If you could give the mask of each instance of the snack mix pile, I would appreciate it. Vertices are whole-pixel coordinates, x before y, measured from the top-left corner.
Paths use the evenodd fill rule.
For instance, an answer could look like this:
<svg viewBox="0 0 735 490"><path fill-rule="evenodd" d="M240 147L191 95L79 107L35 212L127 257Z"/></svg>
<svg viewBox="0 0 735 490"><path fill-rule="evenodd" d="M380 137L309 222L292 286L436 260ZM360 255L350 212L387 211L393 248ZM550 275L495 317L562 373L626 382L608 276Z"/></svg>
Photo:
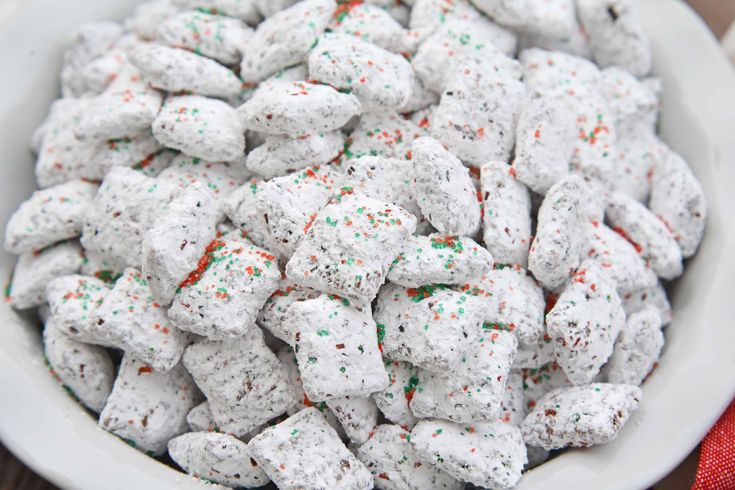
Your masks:
<svg viewBox="0 0 735 490"><path fill-rule="evenodd" d="M672 314L663 284L683 274L683 260L695 254L705 229L706 207L702 189L687 164L656 136L662 83L651 76L651 49L630 0L154 0L141 4L126 21L86 23L75 32L64 52L61 93L32 139L39 190L21 204L6 226L5 249L19 256L7 297L15 310L39 309L48 366L80 403L99 416L99 426L155 458L166 454L188 474L227 486L253 488L273 482L280 489L512 489L525 471L546 461L552 450L601 444L613 440L640 403L642 383L657 363Z"/></svg>

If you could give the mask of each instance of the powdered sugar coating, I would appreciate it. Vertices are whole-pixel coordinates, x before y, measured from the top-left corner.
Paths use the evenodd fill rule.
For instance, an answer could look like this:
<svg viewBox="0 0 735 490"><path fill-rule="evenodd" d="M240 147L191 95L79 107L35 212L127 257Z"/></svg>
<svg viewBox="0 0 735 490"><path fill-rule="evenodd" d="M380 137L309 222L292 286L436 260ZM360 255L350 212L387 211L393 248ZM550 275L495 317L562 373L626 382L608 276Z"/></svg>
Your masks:
<svg viewBox="0 0 735 490"><path fill-rule="evenodd" d="M607 367L607 382L614 383L636 385L640 385L655 366L664 344L664 337L661 331L661 318L656 310L650 307L630 315L616 342L614 350Z"/></svg>
<svg viewBox="0 0 735 490"><path fill-rule="evenodd" d="M432 417L450 420L460 423L487 423L499 420L502 403L508 377L515 355L518 343L514 335L503 331L486 330L476 333L474 340L453 370L439 373L421 371L419 375L419 384L410 406L414 414L420 418Z"/></svg>
<svg viewBox="0 0 735 490"><path fill-rule="evenodd" d="M615 340L624 325L625 315L620 298L616 290L616 285L608 273L595 261L585 260L580 265L561 294L553 309L547 315L546 320L549 336L554 340L556 361L563 369L572 382L578 385L586 384L592 381L612 353Z"/></svg>
<svg viewBox="0 0 735 490"><path fill-rule="evenodd" d="M673 279L679 276L683 271L682 257L681 250L674 237L662 220L655 215L641 203L621 193L610 194L606 210L606 216L613 228L624 234L638 249L643 258L649 261L652 268L661 279Z"/></svg>
<svg viewBox="0 0 735 490"><path fill-rule="evenodd" d="M332 131L345 125L351 117L360 114L362 109L359 101L354 95L341 93L330 86L298 81L296 82L278 82L259 89L252 98L237 110L245 129L255 130L272 135L284 135L294 138L315 133Z"/></svg>
<svg viewBox="0 0 735 490"><path fill-rule="evenodd" d="M22 203L9 219L6 226L4 246L6 251L17 254L41 249L62 240L75 237L80 234L86 210L90 208L97 189L97 185L79 180L76 180L34 192L31 197Z"/></svg>
<svg viewBox="0 0 735 490"><path fill-rule="evenodd" d="M365 467L345 446L317 409L312 407L304 409L278 424L267 429L250 441L248 447L250 453L280 489L295 490L302 488L348 488L358 490L366 490L373 487L373 481L370 473Z"/></svg>
<svg viewBox="0 0 735 490"><path fill-rule="evenodd" d="M375 403L371 397L343 397L330 400L326 403L340 422L350 440L354 444L363 444L370 436L377 423L378 417L378 409Z"/></svg>
<svg viewBox="0 0 735 490"><path fill-rule="evenodd" d="M659 313L663 327L667 325L672 321L672 308L669 302L666 291L660 282L653 287L644 289L623 295L623 305L627 315L631 315L648 307L652 307Z"/></svg>
<svg viewBox="0 0 735 490"><path fill-rule="evenodd" d="M25 310L42 304L45 299L45 288L52 279L79 271L83 259L82 250L77 241L66 241L54 246L48 247L38 252L26 252L20 255L13 271L12 277L6 296L12 307L19 310Z"/></svg>
<svg viewBox="0 0 735 490"><path fill-rule="evenodd" d="M463 166L461 161L448 151L436 140L425 136L416 140L413 145L413 162L415 179L415 196L421 211L440 233L472 236L480 228L480 206L475 188L470 178L468 170Z"/></svg>
<svg viewBox="0 0 735 490"><path fill-rule="evenodd" d="M469 237L451 236L434 234L427 236L412 236L406 243L402 251L394 261L388 274L388 279L393 283L403 286L417 288L427 284L435 283L453 285L462 284L475 275L489 272L492 268L494 262L493 257L487 250Z"/></svg>
<svg viewBox="0 0 735 490"><path fill-rule="evenodd" d="M339 131L333 131L322 133L314 134L295 139L282 136L267 136L264 143L253 150L248 155L246 164L248 169L262 176L267 179L288 174L306 167L313 167L326 164L338 157L344 148L345 136Z"/></svg>
<svg viewBox="0 0 735 490"><path fill-rule="evenodd" d="M246 444L232 436L220 433L194 432L181 435L168 441L168 451L174 461L190 474L217 483L230 486L244 486L250 488L263 486L269 482L267 475L251 458Z"/></svg>
<svg viewBox="0 0 735 490"><path fill-rule="evenodd" d="M305 59L307 54L322 34L337 6L335 0L304 0L275 14L259 24L249 43L248 49L243 52L240 75L245 82L259 82L281 69L297 64Z"/></svg>
<svg viewBox="0 0 735 490"><path fill-rule="evenodd" d="M527 416L522 425L523 439L527 444L543 447L548 450L566 447L587 447L608 442L614 439L619 431L627 421L631 413L637 408L641 395L640 389L632 385L595 383L588 385L555 390L545 395L538 403L533 411Z"/></svg>
<svg viewBox="0 0 735 490"><path fill-rule="evenodd" d="M152 123L153 134L162 145L179 150L191 156L211 161L233 161L241 158L245 151L244 129L241 125L235 110L222 101L195 95L187 96L172 96L167 99L160 112Z"/></svg>
<svg viewBox="0 0 735 490"><path fill-rule="evenodd" d="M197 342L188 347L183 357L183 363L208 400L213 419L219 430L239 437L275 417L284 413L294 400L287 374L285 369L276 356L264 343L263 335L259 328L249 328L242 337L225 341L214 341L206 340Z"/></svg>
<svg viewBox="0 0 735 490"><path fill-rule="evenodd" d="M327 401L346 396L355 396L367 397L373 392L384 389L388 384L388 378L378 348L377 330L369 309L358 309L345 300L333 295L322 295L316 298L292 304L287 313L284 321L290 331L294 332L296 356L303 381L304 390L310 399L316 401Z"/></svg>
<svg viewBox="0 0 735 490"><path fill-rule="evenodd" d="M526 268L528 260L528 252L531 240L531 200L528 188L516 179L513 168L503 162L490 162L481 167L481 187L483 203L483 232L484 242L497 262L503 264L518 264Z"/></svg>
<svg viewBox="0 0 735 490"><path fill-rule="evenodd" d="M554 289L561 285L568 276L580 263L580 255L584 246L584 220L582 208L585 184L580 177L573 175L555 183L546 195L539 211L536 233L529 252L529 269L544 286L550 289Z"/></svg>
<svg viewBox="0 0 735 490"><path fill-rule="evenodd" d="M447 489L458 490L463 488L463 484L430 463L419 459L410 443L411 436L408 431L396 425L378 425L369 439L357 449L357 456L373 474L375 487L382 490L400 490Z"/></svg>
<svg viewBox="0 0 735 490"><path fill-rule="evenodd" d="M389 203L358 195L348 195L337 202L331 203L319 213L286 266L287 278L321 291L338 294L366 305L376 296L381 285L384 281L390 265L401 249L407 238L415 231L416 219L404 210Z"/></svg>
<svg viewBox="0 0 735 490"><path fill-rule="evenodd" d="M418 457L433 464L461 481L465 481L484 487L499 489L509 489L514 487L520 478L523 467L527 463L526 451L519 428L500 422L467 426L444 421L428 420L420 422L411 432L411 443Z"/></svg>
<svg viewBox="0 0 735 490"><path fill-rule="evenodd" d="M165 452L168 441L174 437L187 431L186 415L193 406L200 402L201 396L188 372L179 364L166 373L154 370L147 364L127 354L123 359L111 393L104 408L100 414L99 426L127 441L137 449L151 455L160 455Z"/></svg>
<svg viewBox="0 0 735 490"><path fill-rule="evenodd" d="M110 345L93 332L95 319L94 315L97 310L110 290L109 286L101 280L93 277L74 274L54 278L47 285L45 291L45 298L49 305L50 318L53 318L54 327L58 329L75 341L107 346Z"/></svg>
<svg viewBox="0 0 735 490"><path fill-rule="evenodd" d="M256 316L265 302L276 289L280 278L280 273L276 257L265 250L261 249L242 239L226 237L213 239L207 247L200 261L205 260L207 266L203 271L199 270L189 276L179 288L168 313L171 320L178 328L201 335L213 340L221 340L242 335L250 328L254 328Z"/></svg>
<svg viewBox="0 0 735 490"><path fill-rule="evenodd" d="M407 362L384 359L384 363L389 379L389 386L384 390L375 392L372 396L380 410L387 419L397 425L410 428L416 425L417 419L410 410L409 406L419 381L417 368Z"/></svg>
<svg viewBox="0 0 735 490"><path fill-rule="evenodd" d="M51 318L46 321L43 334L44 353L53 372L65 386L69 388L82 404L94 411L98 412L102 410L111 391L114 375L114 368L108 352L103 348L78 342L67 336L56 326L56 321Z"/></svg>

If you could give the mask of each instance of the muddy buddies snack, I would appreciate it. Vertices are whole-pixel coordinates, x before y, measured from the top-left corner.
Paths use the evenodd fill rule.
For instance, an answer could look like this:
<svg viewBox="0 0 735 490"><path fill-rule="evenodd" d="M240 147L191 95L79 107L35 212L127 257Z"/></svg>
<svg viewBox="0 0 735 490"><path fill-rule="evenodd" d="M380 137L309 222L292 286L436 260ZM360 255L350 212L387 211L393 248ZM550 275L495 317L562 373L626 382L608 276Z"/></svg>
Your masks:
<svg viewBox="0 0 735 490"><path fill-rule="evenodd" d="M189 474L216 484L244 488L418 490L475 488L512 489L523 472L557 456L560 449L611 441L639 404L642 385L658 363L673 314L666 290L700 246L708 214L703 189L685 160L656 135L663 85L651 72L651 48L629 0L146 0L123 22L96 22L77 28L64 52L60 95L30 139L38 190L13 213L5 229L5 250L19 255L5 298L10 308L42 318L44 351L52 374L88 409L101 412L98 425L140 449Z"/></svg>

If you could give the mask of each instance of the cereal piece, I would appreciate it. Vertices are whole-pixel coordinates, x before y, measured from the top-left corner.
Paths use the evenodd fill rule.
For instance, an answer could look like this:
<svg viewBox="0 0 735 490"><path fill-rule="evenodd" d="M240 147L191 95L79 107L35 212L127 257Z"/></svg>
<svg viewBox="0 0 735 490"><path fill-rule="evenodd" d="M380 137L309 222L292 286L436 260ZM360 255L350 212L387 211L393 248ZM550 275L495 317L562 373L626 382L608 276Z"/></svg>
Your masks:
<svg viewBox="0 0 735 490"><path fill-rule="evenodd" d="M213 161L230 161L237 160L243 156L245 151L244 131L234 110L224 102L199 96L171 96L167 100L153 123L152 129L155 137L162 145L179 150L191 156Z"/></svg>
<svg viewBox="0 0 735 490"><path fill-rule="evenodd" d="M166 373L155 371L147 364L127 354L123 359L110 396L100 415L99 422L100 427L111 432L129 443L133 447L150 455L162 455L165 451L169 440L187 431L186 415L193 406L200 402L201 396L188 372L179 364Z"/></svg>
<svg viewBox="0 0 735 490"><path fill-rule="evenodd" d="M554 359L554 344L551 337L544 333L538 342L530 344L519 343L515 360L513 365L513 369L527 369L525 368L535 369L539 368L553 361Z"/></svg>
<svg viewBox="0 0 735 490"><path fill-rule="evenodd" d="M194 432L181 435L172 439L168 443L168 450L172 459L189 474L212 482L235 487L246 487L250 488L263 486L269 482L267 475L251 458L246 444L230 435L219 433Z"/></svg>
<svg viewBox="0 0 735 490"><path fill-rule="evenodd" d="M373 430L376 426L378 417L378 410L376 405L372 398L366 397L344 397L328 401L327 404L336 416L340 422L351 442L355 444L361 444L368 440Z"/></svg>
<svg viewBox="0 0 735 490"><path fill-rule="evenodd" d="M333 295L321 295L320 297L291 304L284 321L289 329L295 333L295 352L302 378L304 390L311 400L322 401L348 396L368 396L372 393L384 389L389 383L379 351L375 324L368 308L360 310L347 301Z"/></svg>
<svg viewBox="0 0 735 490"><path fill-rule="evenodd" d="M564 289L554 307L546 316L548 335L554 339L556 360L573 383L577 385L586 384L591 382L612 353L615 341L625 322L625 313L616 290L616 286L610 275L595 261L585 259L574 274L572 280Z"/></svg>
<svg viewBox="0 0 735 490"><path fill-rule="evenodd" d="M413 5L409 26L411 30L415 30L420 32L424 35L430 34L439 28L448 20L474 20L481 16L470 4L467 0L410 0L410 2L405 2Z"/></svg>
<svg viewBox="0 0 735 490"><path fill-rule="evenodd" d="M651 185L651 176L655 174L655 169L665 151L665 147L655 134L645 131L633 131L635 132L619 134L616 144L616 161L611 175L610 190L621 192L643 203L648 202Z"/></svg>
<svg viewBox="0 0 735 490"><path fill-rule="evenodd" d="M372 44L349 36L334 34L325 34L310 54L308 60L310 77L320 82L326 83L340 90L348 90L357 97L366 112L377 111L384 111L404 106L412 95L413 71L408 61L400 55L392 53Z"/></svg>
<svg viewBox="0 0 735 490"><path fill-rule="evenodd" d="M485 61L479 67L496 71L502 76L507 75L520 79L520 64L508 57L515 52L516 40L515 35L510 31L501 27L484 17L479 17L470 21L454 19L448 20L432 35L420 45L412 61L412 65L418 78L422 81L425 87L437 93L442 93L445 89L452 73L458 64L463 64L475 59Z"/></svg>
<svg viewBox="0 0 735 490"><path fill-rule="evenodd" d="M681 249L683 258L688 258L694 255L703 237L707 216L707 206L702 187L685 161L677 154L668 148L659 165L655 168L651 188L651 194L649 204L651 212L661 219L674 236Z"/></svg>
<svg viewBox="0 0 735 490"><path fill-rule="evenodd" d="M493 256L484 248L468 237L448 236L433 234L428 236L414 236L409 238L400 254L395 260L388 274L388 280L402 286L417 288L427 284L436 283L452 285L462 284L474 276L484 274L490 271L493 265Z"/></svg>
<svg viewBox="0 0 735 490"><path fill-rule="evenodd" d="M520 52L519 59L523 67L523 78L529 90L539 92L545 95L559 96L564 95L570 96L578 91L586 94L599 88L602 82L602 78L599 68L590 60L559 51L551 51L535 48Z"/></svg>
<svg viewBox="0 0 735 490"><path fill-rule="evenodd" d="M378 408L388 420L403 427L412 428L418 421L411 411L409 405L415 393L419 381L417 368L406 362L385 359L384 363L389 379L389 384L386 390L375 392L372 396Z"/></svg>
<svg viewBox="0 0 735 490"><path fill-rule="evenodd" d="M417 77L413 77L412 90L411 96L408 101L400 110L401 113L408 113L421 110L438 103L440 99L439 94L427 88L421 80Z"/></svg>
<svg viewBox="0 0 735 490"><path fill-rule="evenodd" d="M531 200L528 188L515 178L514 169L504 162L490 162L481 167L481 185L483 204L483 239L488 249L498 263L507 264L518 264L526 268L528 260L528 251L531 240Z"/></svg>
<svg viewBox="0 0 735 490"><path fill-rule="evenodd" d="M242 83L232 71L213 60L186 50L150 43L141 43L130 53L130 60L141 72L153 87L170 92L180 92L185 91L200 95L225 98L233 96L239 93Z"/></svg>
<svg viewBox="0 0 735 490"><path fill-rule="evenodd" d="M294 401L285 413L292 415L308 407L313 407L320 411L328 423L338 434L341 438L346 435L343 427L333 412L324 401L320 402L313 402L304 392L301 376L293 349L289 346L285 346L277 352L278 358L286 369L293 394Z"/></svg>
<svg viewBox="0 0 735 490"><path fill-rule="evenodd" d="M285 368L273 352L269 350L264 341L260 328L249 328L242 337L225 341L199 341L187 348L182 361L208 400L213 419L221 431L239 437L271 419L284 413L294 400Z"/></svg>
<svg viewBox="0 0 735 490"><path fill-rule="evenodd" d="M585 183L579 176L572 175L559 181L549 189L539 211L536 233L529 252L529 269L544 286L550 289L558 288L579 264L584 245L584 217L582 213L582 206L585 195Z"/></svg>
<svg viewBox="0 0 735 490"><path fill-rule="evenodd" d="M166 20L174 16L179 12L179 8L170 0L148 0L135 7L131 16L125 22L126 29L138 35L140 38L148 40L154 39L159 28Z"/></svg>
<svg viewBox="0 0 735 490"><path fill-rule="evenodd" d="M199 11L187 11L169 17L158 26L155 33L156 40L165 45L186 49L228 65L239 63L241 56L241 50L245 48L253 33L241 20L225 16L206 13Z"/></svg>
<svg viewBox="0 0 735 490"><path fill-rule="evenodd" d="M520 478L523 467L527 461L525 446L519 428L499 422L466 426L444 421L427 420L419 422L411 433L411 443L417 455L420 459L434 464L459 480L494 489L512 489Z"/></svg>
<svg viewBox="0 0 735 490"><path fill-rule="evenodd" d="M240 75L245 82L259 82L281 69L300 63L305 59L310 49L318 42L337 6L335 0L304 0L275 14L259 24L246 49L243 53Z"/></svg>
<svg viewBox="0 0 735 490"><path fill-rule="evenodd" d="M262 183L260 178L254 177L234 191L224 200L223 207L226 215L234 224L242 230L243 236L245 236L256 245L274 252L278 252L277 247L277 241L271 236L269 227L262 214L257 210L256 203L256 195Z"/></svg>
<svg viewBox="0 0 735 490"><path fill-rule="evenodd" d="M515 356L518 342L512 333L501 331L491 331L473 335L474 340L458 364L452 372L433 373L428 371L421 371L419 375L419 384L410 406L414 414L420 418L432 417L445 419L460 423L496 422L499 418L509 372Z"/></svg>
<svg viewBox="0 0 735 490"><path fill-rule="evenodd" d="M191 272L197 270L197 263L204 253L206 248L216 234L216 226L222 218L221 206L208 189L202 183L194 182L178 194L169 204L167 208L159 217L157 222L144 234L142 248L143 273L157 299L164 305L170 304L179 286Z"/></svg>
<svg viewBox="0 0 735 490"><path fill-rule="evenodd" d="M650 42L638 20L635 2L628 0L581 0L577 2L580 20L589 36L595 60L600 66L605 67L615 65L623 67L636 76L643 77L651 71L652 56Z"/></svg>
<svg viewBox="0 0 735 490"><path fill-rule="evenodd" d="M292 281L283 279L280 283L278 287L266 301L263 307L257 315L257 323L276 337L293 346L295 340L294 336L296 332L293 332L288 329L290 325L284 321L286 317L288 310L293 303L315 298L321 294L313 289L300 286Z"/></svg>
<svg viewBox="0 0 735 490"><path fill-rule="evenodd" d="M576 9L574 0L511 1L503 0L473 0L473 4L482 12L504 25L518 29L524 32L533 32L547 37L568 35L576 26Z"/></svg>
<svg viewBox="0 0 735 490"><path fill-rule="evenodd" d="M523 378L520 370L514 369L508 373L505 391L501 400L500 413L499 420L506 423L516 426L520 426L526 414L524 401Z"/></svg>
<svg viewBox="0 0 735 490"><path fill-rule="evenodd" d="M597 383L589 385L573 387L555 390L545 395L538 403L534 410L527 416L522 425L523 439L526 443L549 450L567 447L587 447L597 444L604 444L614 439L631 414L637 407L642 394L639 388L631 385L621 385Z"/></svg>
<svg viewBox="0 0 735 490"><path fill-rule="evenodd" d="M114 367L107 351L101 347L84 344L68 337L56 326L56 322L52 317L46 321L43 335L44 353L53 372L59 379L80 401L83 405L96 412L101 411L112 389L114 374Z"/></svg>
<svg viewBox="0 0 735 490"><path fill-rule="evenodd" d="M623 305L627 315L629 316L648 307L654 308L660 314L662 326L668 325L672 319L672 309L668 299L666 291L662 285L659 283L653 287L629 293L623 297Z"/></svg>
<svg viewBox="0 0 735 490"><path fill-rule="evenodd" d="M345 154L349 159L367 156L381 156L386 158L411 159L411 146L416 139L427 133L399 114L379 112L364 114L350 136L351 142Z"/></svg>
<svg viewBox="0 0 735 490"><path fill-rule="evenodd" d="M89 105L89 99L62 98L53 102L48 115L43 124L44 130L38 152L35 168L36 180L41 188L45 188L63 183L76 178L95 179L101 178L102 174L95 161L91 158L94 148L94 144L78 140L73 131Z"/></svg>
<svg viewBox="0 0 735 490"><path fill-rule="evenodd" d="M81 140L101 140L119 138L138 134L149 128L161 108L162 94L148 85L147 81L134 66L127 64L110 84L104 92L90 100L88 108L80 119L75 129L75 135Z"/></svg>
<svg viewBox="0 0 735 490"><path fill-rule="evenodd" d="M20 255L13 271L9 287L6 291L6 302L8 299L12 307L18 310L25 310L42 304L45 300L45 288L50 281L56 277L77 273L82 263L82 250L77 241L67 241L44 249L37 252L25 252Z"/></svg>
<svg viewBox="0 0 735 490"><path fill-rule="evenodd" d="M92 22L81 25L71 37L64 51L63 58L63 66L61 70L61 91L63 97L78 97L83 95L87 92L87 88L81 75L81 71L89 62L102 55L111 47L122 34L122 28L119 23L103 21L104 22Z"/></svg>
<svg viewBox="0 0 735 490"><path fill-rule="evenodd" d="M45 297L49 304L49 313L54 322L54 327L60 330L71 339L80 342L110 346L107 342L94 333L95 314L111 288L105 282L93 277L74 274L55 278L48 283L45 290Z"/></svg>
<svg viewBox="0 0 735 490"><path fill-rule="evenodd" d="M397 53L408 52L414 52L420 39L412 32L404 31L403 27L396 21L386 9L368 3L356 4L346 4L346 8L340 5L337 15L333 18L331 28L332 32L346 36L351 36L373 44L383 49Z"/></svg>
<svg viewBox="0 0 735 490"><path fill-rule="evenodd" d="M102 254L92 251L85 250L83 260L80 270L81 275L91 276L101 280L106 283L114 283L122 274L125 264L107 257Z"/></svg>
<svg viewBox="0 0 735 490"><path fill-rule="evenodd" d="M659 107L659 102L655 87L644 81L641 81L624 69L616 66L612 66L601 71L602 82L600 86L600 90L616 120L618 131L628 133L633 132L642 127L655 131Z"/></svg>
<svg viewBox="0 0 735 490"><path fill-rule="evenodd" d="M256 208L266 221L270 234L277 243L276 251L288 258L292 255L316 218L318 214L328 202L331 195L338 188L342 176L326 167L312 169L308 167L296 173L274 178L260 185L256 197Z"/></svg>
<svg viewBox="0 0 735 490"><path fill-rule="evenodd" d="M406 159L364 156L359 158L350 160L345 171L347 175L342 190L349 193L357 193L389 202L401 207L412 214L417 218L417 234L429 233L431 226L423 215L413 195L413 167L410 161Z"/></svg>
<svg viewBox="0 0 735 490"><path fill-rule="evenodd" d="M112 83L128 64L128 59L126 50L116 47L90 62L82 68L80 76L84 84L87 88L87 93L93 95L99 95Z"/></svg>
<svg viewBox="0 0 735 490"><path fill-rule="evenodd" d="M115 167L121 166L126 167L132 167L159 151L161 147L152 135L149 129L139 134L128 137L113 139L99 142L95 147L91 157L96 163L99 169L97 175L99 180L111 170Z"/></svg>
<svg viewBox="0 0 735 490"><path fill-rule="evenodd" d="M187 422L192 432L218 432L213 420L211 412L209 408L209 404L205 401L192 408L187 415Z"/></svg>
<svg viewBox="0 0 735 490"><path fill-rule="evenodd" d="M199 266L179 287L168 314L172 323L181 329L201 335L213 340L221 340L241 336L249 329L254 327L256 316L265 302L276 289L280 278L276 256L241 239L224 237L213 240L207 247L199 262Z"/></svg>
<svg viewBox="0 0 735 490"><path fill-rule="evenodd" d="M248 155L246 164L248 169L267 179L288 174L293 171L297 171L307 167L313 167L326 164L339 156L344 147L345 137L339 130L330 132L308 135L295 139L282 136L266 136L265 143L252 150Z"/></svg>
<svg viewBox="0 0 735 490"><path fill-rule="evenodd" d="M286 276L302 285L326 292L335 293L366 305L375 297L387 274L391 263L398 254L409 236L415 231L416 219L404 210L385 202L362 196L346 196L341 201L330 204L320 212L286 266Z"/></svg>
<svg viewBox="0 0 735 490"><path fill-rule="evenodd" d="M583 58L592 58L591 48L589 44L589 37L575 16L574 25L570 31L561 35L544 33L539 31L529 30L525 30L519 34L519 51L523 51L527 49L536 48L552 51L559 51Z"/></svg>
<svg viewBox="0 0 735 490"><path fill-rule="evenodd" d="M354 95L342 93L327 85L320 85L308 82L280 82L260 88L253 97L238 109L238 114L245 128L273 135L284 135L294 138L309 134L332 131L345 125L350 118L361 113L361 104Z"/></svg>
<svg viewBox="0 0 735 490"><path fill-rule="evenodd" d="M551 186L567 174L575 143L575 126L574 115L563 98L546 96L539 93L533 93L527 100L520 114L517 129L515 155L513 166L517 178L535 192L545 194Z"/></svg>
<svg viewBox="0 0 735 490"><path fill-rule="evenodd" d="M664 222L650 211L641 203L619 192L610 194L606 210L606 215L613 229L628 239L644 258L650 263L651 267L659 277L669 280L678 277L683 271L681 249Z"/></svg>
<svg viewBox="0 0 735 490"><path fill-rule="evenodd" d="M298 2L298 0L254 0L255 3L259 11L264 17L268 18Z"/></svg>
<svg viewBox="0 0 735 490"><path fill-rule="evenodd" d="M480 224L480 205L475 188L470 178L468 169L462 165L461 161L448 151L436 140L423 136L414 142L412 159L416 184L414 190L417 202L422 212L433 226L441 233L472 236L478 231Z"/></svg>
<svg viewBox="0 0 735 490"><path fill-rule="evenodd" d="M197 181L205 185L219 201L224 202L228 195L236 190L246 179L249 175L241 162L209 162L196 157L191 157L184 154L180 154L173 158L169 166L161 172L159 176L160 180L167 180L177 185L182 189Z"/></svg>
<svg viewBox="0 0 735 490"><path fill-rule="evenodd" d="M301 411L278 424L267 429L250 441L248 445L248 451L280 489L291 490L306 488L341 488L359 490L365 490L373 487L373 480L371 474L359 460L345 447L334 430L329 425L319 411L312 407Z"/></svg>
<svg viewBox="0 0 735 490"><path fill-rule="evenodd" d="M202 9L208 12L215 14L238 18L250 25L255 25L262 19L254 0L171 0L180 9Z"/></svg>
<svg viewBox="0 0 735 490"><path fill-rule="evenodd" d="M459 490L463 488L463 484L433 465L419 459L410 443L411 436L409 432L396 425L381 425L376 427L369 440L360 446L357 450L357 457L372 472L376 488L383 490L407 490L444 489Z"/></svg>
<svg viewBox="0 0 735 490"><path fill-rule="evenodd" d="M478 298L483 304L483 314L484 325L486 329L506 330L514 333L520 342L531 345L541 339L544 327L544 312L545 304L542 289L530 275L525 270L518 266L512 267L497 265L494 269L486 273L469 278L459 289L466 294Z"/></svg>
<svg viewBox="0 0 735 490"><path fill-rule="evenodd" d="M127 268L93 315L91 334L117 347L149 364L158 371L167 372L177 364L189 340L189 336L169 323L165 310L154 298L149 284L136 269Z"/></svg>
<svg viewBox="0 0 735 490"><path fill-rule="evenodd" d="M5 231L5 251L18 254L41 249L65 239L76 237L81 233L85 212L92 204L97 188L94 184L78 180L75 180L34 192L31 197L22 203L8 220Z"/></svg>
<svg viewBox="0 0 735 490"><path fill-rule="evenodd" d="M532 411L537 405L539 400L550 391L574 386L562 369L557 363L552 361L537 368L522 369L524 396L524 403L528 411Z"/></svg>
<svg viewBox="0 0 735 490"><path fill-rule="evenodd" d="M433 116L431 134L464 162L471 165L480 166L491 160L509 161L515 140L515 130L526 92L525 85L514 77L496 73L491 61L468 60L454 64L451 70L440 103Z"/></svg>
<svg viewBox="0 0 735 490"><path fill-rule="evenodd" d="M661 331L661 317L656 309L649 307L629 316L625 326L617 339L613 353L606 367L607 371L607 380L611 383L627 384L639 386L653 369L664 345L664 337Z"/></svg>
<svg viewBox="0 0 735 490"><path fill-rule="evenodd" d="M591 221L586 228L586 251L583 255L598 262L607 272L615 283L620 294L626 293L655 286L657 282L656 274L652 271L638 253L633 245L618 233L598 221Z"/></svg>
<svg viewBox="0 0 735 490"><path fill-rule="evenodd" d="M416 289L387 284L380 291L374 317L378 327L381 350L388 359L408 361L417 366L436 372L441 372L451 368L461 361L464 353L476 339L481 327L483 312L480 302L461 293L447 289L443 286L426 286Z"/></svg>
<svg viewBox="0 0 735 490"><path fill-rule="evenodd" d="M112 260L137 267L141 267L142 243L143 235L157 220L178 189L169 183L150 178L134 170L122 167L113 169L106 175L94 200L86 211L81 240L83 246L88 250L99 253Z"/></svg>

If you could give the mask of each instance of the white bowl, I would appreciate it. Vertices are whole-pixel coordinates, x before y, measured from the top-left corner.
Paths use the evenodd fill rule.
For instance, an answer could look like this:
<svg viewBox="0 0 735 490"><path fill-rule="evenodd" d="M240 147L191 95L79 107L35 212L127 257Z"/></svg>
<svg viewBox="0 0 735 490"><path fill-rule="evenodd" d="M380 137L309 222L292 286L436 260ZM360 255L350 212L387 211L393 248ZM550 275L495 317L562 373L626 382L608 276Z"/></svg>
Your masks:
<svg viewBox="0 0 735 490"><path fill-rule="evenodd" d="M614 443L585 450L573 450L524 475L519 490L547 488L584 489L620 489L648 487L677 465L698 443L735 394L735 329L728 313L735 280L735 223L729 213L735 211L735 74L704 24L679 0L639 0L642 18L654 45L655 73L663 79L665 90L661 125L665 140L687 159L704 186L711 210L705 239L697 257L690 261L672 296L676 318L666 330L666 347L659 366L643 388L644 396L639 409ZM44 364L38 328L3 304L0 308L0 440L30 467L62 488L83 490L143 488L170 489L202 489L205 485L149 458L103 430L53 381ZM0 151L4 173L0 183L0 221L4 226L11 212L33 191L33 157L27 146L30 134L45 116L50 101L57 95L62 41L80 22L123 18L137 1L91 0L4 0L0 5L0 64L4 72L0 82ZM2 252L0 269L8 278L15 259Z"/></svg>

